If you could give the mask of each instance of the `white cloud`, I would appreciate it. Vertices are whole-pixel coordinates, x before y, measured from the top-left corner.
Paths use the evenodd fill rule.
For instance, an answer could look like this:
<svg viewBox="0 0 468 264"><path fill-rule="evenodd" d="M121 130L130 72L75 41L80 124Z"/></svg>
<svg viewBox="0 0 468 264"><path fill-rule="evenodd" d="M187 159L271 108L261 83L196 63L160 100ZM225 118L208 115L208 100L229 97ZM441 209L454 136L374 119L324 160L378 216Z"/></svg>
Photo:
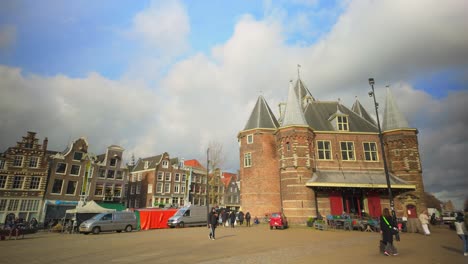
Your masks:
<svg viewBox="0 0 468 264"><path fill-rule="evenodd" d="M190 31L189 17L185 8L179 1L173 0L175 1L152 1L148 9L142 11L135 16L133 20L133 24L132 33L142 40L144 45L151 49L157 49L161 54L170 55L178 55L186 51L189 47L188 38Z"/></svg>
<svg viewBox="0 0 468 264"><path fill-rule="evenodd" d="M12 25L0 25L0 51L5 51L12 47L13 47L16 42L16 38L17 32L16 27Z"/></svg>

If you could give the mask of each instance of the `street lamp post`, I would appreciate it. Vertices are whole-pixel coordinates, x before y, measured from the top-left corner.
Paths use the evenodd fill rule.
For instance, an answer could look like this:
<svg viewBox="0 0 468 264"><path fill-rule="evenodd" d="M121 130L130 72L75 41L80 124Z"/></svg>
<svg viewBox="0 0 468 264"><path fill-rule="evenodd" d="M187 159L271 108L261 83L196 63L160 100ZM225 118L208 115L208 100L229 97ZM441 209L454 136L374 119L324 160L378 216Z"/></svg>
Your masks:
<svg viewBox="0 0 468 264"><path fill-rule="evenodd" d="M368 93L370 97L373 97L376 115L379 137L380 144L382 152L382 157L384 165L384 168L387 186L388 193L389 197L390 207L392 215L392 218L395 224L397 223L396 219L396 215L394 207L394 201L391 186L386 157L383 140L383 136L380 124L378 109L379 104L377 103L375 94L374 87L375 82L373 78L369 78L369 83L372 89L373 90ZM398 233L396 237L398 241L399 240L400 240Z"/></svg>
<svg viewBox="0 0 468 264"><path fill-rule="evenodd" d="M206 181L206 200L207 218L208 223L209 221L208 217L209 213L209 147L207 150L207 164Z"/></svg>

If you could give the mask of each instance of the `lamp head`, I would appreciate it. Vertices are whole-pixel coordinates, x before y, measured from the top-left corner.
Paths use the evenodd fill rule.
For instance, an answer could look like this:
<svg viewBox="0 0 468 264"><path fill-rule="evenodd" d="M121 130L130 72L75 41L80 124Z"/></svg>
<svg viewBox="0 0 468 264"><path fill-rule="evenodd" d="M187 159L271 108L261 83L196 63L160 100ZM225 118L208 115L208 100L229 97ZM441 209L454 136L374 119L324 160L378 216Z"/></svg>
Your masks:
<svg viewBox="0 0 468 264"><path fill-rule="evenodd" d="M374 79L373 78L369 78L369 83L370 85L374 85L375 83Z"/></svg>
<svg viewBox="0 0 468 264"><path fill-rule="evenodd" d="M369 97L372 97L374 93L371 91L368 92Z"/></svg>

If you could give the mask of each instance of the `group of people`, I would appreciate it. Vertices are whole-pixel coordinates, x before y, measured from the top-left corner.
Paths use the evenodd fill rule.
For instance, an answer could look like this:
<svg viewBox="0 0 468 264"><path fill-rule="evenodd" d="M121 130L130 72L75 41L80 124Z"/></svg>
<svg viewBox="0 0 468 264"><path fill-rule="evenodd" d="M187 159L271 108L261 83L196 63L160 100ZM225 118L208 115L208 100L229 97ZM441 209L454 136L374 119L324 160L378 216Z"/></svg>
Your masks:
<svg viewBox="0 0 468 264"><path fill-rule="evenodd" d="M228 212L229 211L223 210L218 210L217 208L213 207L210 212L208 216L208 228L210 228L210 232L209 237L211 240L215 240L215 230L218 225L222 225L226 227L229 226L234 229L235 225L238 220L239 225L242 226L245 220L247 228L251 226L251 215L249 211L245 214L241 211L237 212L232 210ZM258 218L255 216L254 223L258 224Z"/></svg>
<svg viewBox="0 0 468 264"><path fill-rule="evenodd" d="M5 222L4 229L9 230L9 235L8 239L11 239L12 236L14 236L16 240L18 238L20 234L22 229L25 229L28 224L29 228L33 228L33 229L37 228L38 222L35 217L31 218L31 219L29 223L25 222L23 218L15 217L14 214L9 214L6 218Z"/></svg>

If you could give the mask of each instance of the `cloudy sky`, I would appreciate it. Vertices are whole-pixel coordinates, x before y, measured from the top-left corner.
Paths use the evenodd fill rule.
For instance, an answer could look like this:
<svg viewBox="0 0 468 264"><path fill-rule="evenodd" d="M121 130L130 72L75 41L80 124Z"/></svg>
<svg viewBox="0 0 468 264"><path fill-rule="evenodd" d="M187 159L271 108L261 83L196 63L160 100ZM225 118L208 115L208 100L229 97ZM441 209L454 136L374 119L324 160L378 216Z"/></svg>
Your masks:
<svg viewBox="0 0 468 264"><path fill-rule="evenodd" d="M373 113L372 99L367 96L369 76L375 78L377 98L384 105L385 86L389 84L398 104L411 126L418 129L425 188L441 200L452 200L459 209L468 194L468 180L464 165L466 161L468 120L468 41L466 13L468 2L463 0L322 1L318 0L271 1L129 1L86 1L12 1L0 1L0 152L15 144L28 131L36 131L40 139L49 137L49 149L62 151L72 140L83 136L87 138L92 152L104 153L106 147L115 144L124 146L127 160L133 153L138 158L169 152L171 156L206 161L206 150L211 140L222 144L225 156L224 169L235 171L239 168L237 133L242 130L259 95L263 95L276 114L278 103L286 100L289 80L297 78L297 65L301 64L300 75L316 99L323 100L338 100L350 107L356 98Z"/></svg>

